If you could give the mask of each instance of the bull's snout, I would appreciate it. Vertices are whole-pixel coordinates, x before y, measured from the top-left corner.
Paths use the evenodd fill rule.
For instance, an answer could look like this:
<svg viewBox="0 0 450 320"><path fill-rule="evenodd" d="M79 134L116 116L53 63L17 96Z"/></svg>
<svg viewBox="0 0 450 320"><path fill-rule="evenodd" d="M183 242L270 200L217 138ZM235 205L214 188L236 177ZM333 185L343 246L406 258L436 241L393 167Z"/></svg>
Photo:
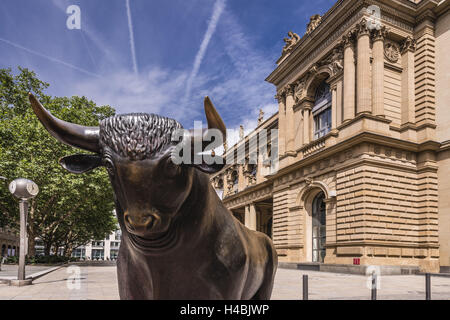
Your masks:
<svg viewBox="0 0 450 320"><path fill-rule="evenodd" d="M124 218L125 222L130 229L130 231L137 233L143 233L150 230L157 224L158 220L159 220L157 216L152 214L145 214L135 215L128 213L130 212L125 212L124 214Z"/></svg>

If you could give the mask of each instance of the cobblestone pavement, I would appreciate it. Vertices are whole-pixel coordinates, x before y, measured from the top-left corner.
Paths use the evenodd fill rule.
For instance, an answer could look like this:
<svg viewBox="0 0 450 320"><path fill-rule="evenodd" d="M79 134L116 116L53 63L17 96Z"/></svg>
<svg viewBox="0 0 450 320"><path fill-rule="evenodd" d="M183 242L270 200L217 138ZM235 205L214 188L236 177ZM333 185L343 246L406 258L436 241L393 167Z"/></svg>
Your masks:
<svg viewBox="0 0 450 320"><path fill-rule="evenodd" d="M79 268L65 267L57 270L34 281L33 285L24 287L14 287L0 284L0 300L9 299L33 299L37 300L58 299L119 299L117 286L116 267L112 266L83 266ZM309 299L349 299L353 300L370 299L370 291L367 286L368 278L364 276L284 269L278 269L275 281L272 299L294 299L298 300L302 298L302 275L307 274L309 278ZM421 275L409 275L407 276L380 276L378 299L415 299L424 300L425 277ZM450 299L450 277L432 277L432 299ZM79 278L79 282L73 280L77 277Z"/></svg>

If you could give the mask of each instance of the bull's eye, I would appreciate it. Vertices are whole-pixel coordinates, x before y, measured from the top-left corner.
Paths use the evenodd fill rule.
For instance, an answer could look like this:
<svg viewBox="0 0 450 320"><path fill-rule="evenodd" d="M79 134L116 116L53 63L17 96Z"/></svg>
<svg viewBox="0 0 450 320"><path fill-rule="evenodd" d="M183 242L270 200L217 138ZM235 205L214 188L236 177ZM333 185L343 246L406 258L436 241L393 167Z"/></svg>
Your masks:
<svg viewBox="0 0 450 320"><path fill-rule="evenodd" d="M180 172L181 171L181 167L180 166L173 163L170 157L166 159L164 167L164 174L168 177L173 177L177 176Z"/></svg>
<svg viewBox="0 0 450 320"><path fill-rule="evenodd" d="M103 162L104 162L104 165L108 173L112 176L114 175L114 166L111 160L112 159L106 158L105 158Z"/></svg>

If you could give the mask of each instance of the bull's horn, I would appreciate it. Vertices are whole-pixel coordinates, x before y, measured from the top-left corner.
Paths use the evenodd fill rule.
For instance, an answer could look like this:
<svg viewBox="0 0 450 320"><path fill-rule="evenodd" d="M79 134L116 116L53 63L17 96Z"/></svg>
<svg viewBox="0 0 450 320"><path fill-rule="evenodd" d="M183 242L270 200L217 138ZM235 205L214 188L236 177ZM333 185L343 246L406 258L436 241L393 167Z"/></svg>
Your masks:
<svg viewBox="0 0 450 320"><path fill-rule="evenodd" d="M31 93L29 93L29 99L34 112L40 121L51 135L60 141L68 145L90 151L95 152L99 152L99 127L87 127L71 123L58 119L51 115Z"/></svg>
<svg viewBox="0 0 450 320"><path fill-rule="evenodd" d="M226 127L220 116L216 110L209 97L207 95L204 100L204 107L205 113L207 120L209 129L216 129L220 130L223 136L223 141L226 141Z"/></svg>

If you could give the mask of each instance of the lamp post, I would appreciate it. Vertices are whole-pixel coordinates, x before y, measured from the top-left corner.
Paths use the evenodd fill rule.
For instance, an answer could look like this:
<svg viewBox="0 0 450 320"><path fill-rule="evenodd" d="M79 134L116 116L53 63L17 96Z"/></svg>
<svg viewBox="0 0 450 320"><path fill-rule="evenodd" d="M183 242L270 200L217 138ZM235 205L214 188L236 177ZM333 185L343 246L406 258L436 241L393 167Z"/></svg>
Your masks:
<svg viewBox="0 0 450 320"><path fill-rule="evenodd" d="M19 199L20 219L20 253L19 260L18 281L11 281L11 284L20 286L25 285L31 284L31 280L26 280L25 275L25 258L27 251L28 247L27 238L27 218L29 203L28 201L35 197L38 194L39 190L38 186L33 181L23 178L19 178L12 181L9 185L9 190L13 195Z"/></svg>

